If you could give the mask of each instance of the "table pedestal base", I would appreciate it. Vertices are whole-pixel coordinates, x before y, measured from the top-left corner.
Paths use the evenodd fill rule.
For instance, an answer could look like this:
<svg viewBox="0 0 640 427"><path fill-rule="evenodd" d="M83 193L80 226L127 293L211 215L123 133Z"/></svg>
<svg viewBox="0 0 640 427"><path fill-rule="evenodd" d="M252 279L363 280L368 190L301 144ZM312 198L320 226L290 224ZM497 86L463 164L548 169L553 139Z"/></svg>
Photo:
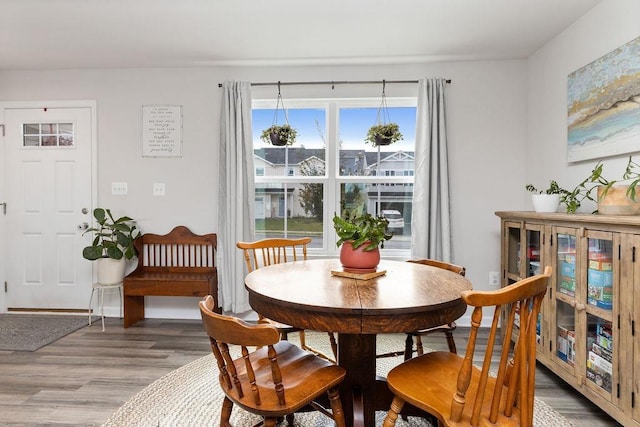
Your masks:
<svg viewBox="0 0 640 427"><path fill-rule="evenodd" d="M338 364L346 369L347 375L341 386L340 393L341 393L346 420L348 426L375 426L375 411L380 404L384 404L385 398L378 395L381 391L389 396L390 392L384 382L382 387L376 384L376 361L375 357L376 347L376 334L346 334L340 333L338 337ZM391 402L391 398L387 402L387 410Z"/></svg>
<svg viewBox="0 0 640 427"><path fill-rule="evenodd" d="M372 334L361 335L357 334L338 334L338 364L347 370L347 374L340 388L341 397L347 426L362 427L375 427L375 411L388 411L394 396L387 386L386 379L376 375L376 335ZM428 414L406 403L403 409L402 416L419 416L425 418L432 418L434 425L438 423Z"/></svg>

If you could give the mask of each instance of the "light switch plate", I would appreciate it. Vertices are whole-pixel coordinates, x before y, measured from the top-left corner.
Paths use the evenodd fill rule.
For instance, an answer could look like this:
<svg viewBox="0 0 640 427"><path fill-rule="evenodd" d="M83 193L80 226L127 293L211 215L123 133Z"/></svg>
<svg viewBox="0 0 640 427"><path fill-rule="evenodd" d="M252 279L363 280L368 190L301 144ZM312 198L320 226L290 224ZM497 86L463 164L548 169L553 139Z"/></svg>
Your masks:
<svg viewBox="0 0 640 427"><path fill-rule="evenodd" d="M126 182L112 182L112 195L126 195L128 192L128 187Z"/></svg>
<svg viewBox="0 0 640 427"><path fill-rule="evenodd" d="M165 184L163 183L154 183L153 186L153 196L165 196Z"/></svg>
<svg viewBox="0 0 640 427"><path fill-rule="evenodd" d="M490 285L497 288L499 285L499 272L489 272L489 285Z"/></svg>

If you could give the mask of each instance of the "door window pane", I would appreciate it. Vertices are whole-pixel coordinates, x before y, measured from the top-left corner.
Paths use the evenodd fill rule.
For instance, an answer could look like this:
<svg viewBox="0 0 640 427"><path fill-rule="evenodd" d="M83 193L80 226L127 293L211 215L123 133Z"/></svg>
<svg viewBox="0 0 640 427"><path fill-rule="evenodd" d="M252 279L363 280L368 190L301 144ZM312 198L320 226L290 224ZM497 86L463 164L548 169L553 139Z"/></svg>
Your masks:
<svg viewBox="0 0 640 427"><path fill-rule="evenodd" d="M43 147L70 146L74 146L73 123L27 123L22 125L23 137L23 147Z"/></svg>

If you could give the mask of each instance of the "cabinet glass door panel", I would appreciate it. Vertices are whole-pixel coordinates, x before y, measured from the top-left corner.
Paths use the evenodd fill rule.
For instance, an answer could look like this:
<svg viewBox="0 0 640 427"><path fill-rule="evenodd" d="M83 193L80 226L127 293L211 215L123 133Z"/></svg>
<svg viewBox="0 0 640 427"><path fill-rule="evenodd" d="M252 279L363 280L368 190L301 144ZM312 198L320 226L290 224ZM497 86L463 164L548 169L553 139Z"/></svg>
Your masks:
<svg viewBox="0 0 640 427"><path fill-rule="evenodd" d="M618 305L617 297L619 295L616 282L619 271L618 260L614 258L614 247L617 257L620 245L619 235L600 231L588 230L585 235L586 263L580 267L582 271L580 275L584 283L582 287L587 291L580 295L579 308L585 307L586 331L584 352L584 365L580 372L585 372L586 386L614 403L617 399L612 393L618 383L618 377L615 371L616 361L618 357L618 330L613 329L614 307Z"/></svg>
<svg viewBox="0 0 640 427"><path fill-rule="evenodd" d="M591 386L595 386L598 391L611 394L612 390L613 364L614 343L612 322L587 313L586 360L586 377L587 381Z"/></svg>
<svg viewBox="0 0 640 427"><path fill-rule="evenodd" d="M542 273L541 272L541 243L541 230L526 229L526 255L525 259L527 271L526 274L527 277Z"/></svg>
<svg viewBox="0 0 640 427"><path fill-rule="evenodd" d="M553 357L559 362L562 367L574 373L576 364L576 338L581 334L577 327L576 297L577 269L577 248L578 240L575 229L556 229L555 238L556 245L554 262L556 271L554 288L555 318L555 324L552 333L552 340L554 347Z"/></svg>
<svg viewBox="0 0 640 427"><path fill-rule="evenodd" d="M556 339L555 347L556 351L555 354L556 358L568 368L574 369L576 358L576 337L575 308L568 303L560 300L556 300L556 329L555 333Z"/></svg>
<svg viewBox="0 0 640 427"><path fill-rule="evenodd" d="M556 290L560 293L567 295L575 299L576 283L576 235L558 233L556 238L557 244L557 257L556 261L557 269L557 282Z"/></svg>
<svg viewBox="0 0 640 427"><path fill-rule="evenodd" d="M587 305L610 311L613 309L614 298L613 285L613 272L612 268L613 262L613 243L611 240L592 238L588 238L587 292Z"/></svg>
<svg viewBox="0 0 640 427"><path fill-rule="evenodd" d="M521 224L515 224L512 226L507 224L507 251L508 255L507 260L507 275L513 278L520 276L520 271L522 251L521 246Z"/></svg>

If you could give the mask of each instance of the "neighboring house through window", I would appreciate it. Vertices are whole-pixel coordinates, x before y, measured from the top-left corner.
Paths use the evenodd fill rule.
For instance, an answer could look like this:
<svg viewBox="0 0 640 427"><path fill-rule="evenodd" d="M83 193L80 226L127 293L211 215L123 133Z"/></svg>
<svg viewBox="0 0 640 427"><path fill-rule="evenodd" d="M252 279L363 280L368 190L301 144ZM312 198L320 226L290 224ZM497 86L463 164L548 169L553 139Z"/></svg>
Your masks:
<svg viewBox="0 0 640 427"><path fill-rule="evenodd" d="M369 127L375 123L380 99L339 100L287 100L287 121L298 133L297 141L289 147L274 147L259 139L262 130L272 125L275 119L284 124L284 115L274 119L275 100L253 100L253 128L255 175L255 204L256 238L312 236L311 252L336 253L336 238L332 220L334 213L369 213L376 215L391 212L398 213L404 221L402 227L391 229L395 237L386 243L382 254L407 256L410 247L412 198L413 194L416 104L416 98L387 98L390 120L398 123L405 139L388 146L376 147L364 142Z"/></svg>

